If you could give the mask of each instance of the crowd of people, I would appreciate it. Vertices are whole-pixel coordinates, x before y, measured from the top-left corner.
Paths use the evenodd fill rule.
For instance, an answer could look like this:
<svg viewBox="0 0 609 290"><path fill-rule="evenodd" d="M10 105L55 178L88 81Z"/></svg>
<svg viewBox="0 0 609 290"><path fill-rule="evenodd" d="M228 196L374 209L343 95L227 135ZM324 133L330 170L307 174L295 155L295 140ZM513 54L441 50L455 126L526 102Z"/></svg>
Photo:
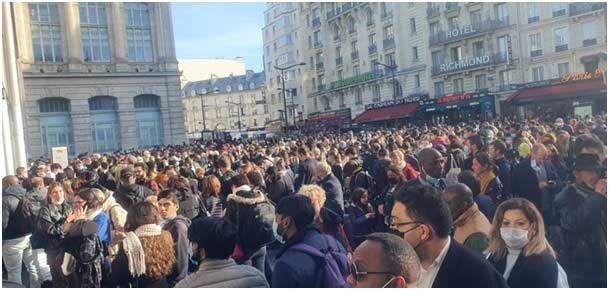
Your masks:
<svg viewBox="0 0 609 290"><path fill-rule="evenodd" d="M590 118L516 121L503 119L438 126L430 125L342 133L287 136L264 140L218 140L101 154L87 152L76 157L67 167L42 158L2 179L3 281L30 287L169 287L186 288L209 287L396 287L606 287L607 256L606 239L606 115Z"/></svg>

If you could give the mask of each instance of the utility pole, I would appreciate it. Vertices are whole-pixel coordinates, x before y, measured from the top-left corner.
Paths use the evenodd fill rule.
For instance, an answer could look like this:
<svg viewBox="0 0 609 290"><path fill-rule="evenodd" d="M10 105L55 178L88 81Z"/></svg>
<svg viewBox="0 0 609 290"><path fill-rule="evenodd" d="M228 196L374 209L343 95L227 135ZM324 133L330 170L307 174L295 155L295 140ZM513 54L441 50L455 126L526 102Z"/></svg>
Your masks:
<svg viewBox="0 0 609 290"><path fill-rule="evenodd" d="M238 115L238 120L239 132L243 131L242 130L241 112L242 108L242 103L240 99L240 103L236 103L228 101L225 101L225 103L238 106L238 112L237 117Z"/></svg>
<svg viewBox="0 0 609 290"><path fill-rule="evenodd" d="M398 66L394 64L390 65L385 64L377 61L378 62L375 62L376 65L380 65L386 67L390 69L392 77L392 82L393 96L393 100L396 100L397 98L397 91L396 86L395 71L397 67Z"/></svg>
<svg viewBox="0 0 609 290"><path fill-rule="evenodd" d="M203 130L206 130L206 123L205 112L203 98L203 94L201 93L197 93L197 94L200 98L201 107L202 117Z"/></svg>
<svg viewBox="0 0 609 290"><path fill-rule="evenodd" d="M285 132L287 135L288 126L287 103L286 91L285 86L285 71L297 66L307 65L303 62L299 62L301 63L294 64L286 67L282 67L274 66L275 69L279 70L281 74L282 84L282 88L284 104L284 112L285 128Z"/></svg>

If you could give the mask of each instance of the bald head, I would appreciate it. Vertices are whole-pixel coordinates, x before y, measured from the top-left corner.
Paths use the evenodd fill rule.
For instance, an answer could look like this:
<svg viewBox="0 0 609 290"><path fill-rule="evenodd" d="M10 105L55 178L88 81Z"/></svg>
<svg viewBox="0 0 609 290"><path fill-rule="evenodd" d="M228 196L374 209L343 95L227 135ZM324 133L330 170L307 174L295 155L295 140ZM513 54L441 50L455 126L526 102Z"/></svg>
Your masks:
<svg viewBox="0 0 609 290"><path fill-rule="evenodd" d="M458 183L447 187L442 193L442 197L448 204L454 221L465 212L469 208L474 204L473 194L470 188L466 185L462 183Z"/></svg>
<svg viewBox="0 0 609 290"><path fill-rule="evenodd" d="M2 189L3 191L7 189L9 187L14 185L19 184L19 180L16 176L12 175L8 175L10 176L5 176L2 180Z"/></svg>
<svg viewBox="0 0 609 290"><path fill-rule="evenodd" d="M433 148L426 148L419 151L418 155L419 161L422 167L423 167L424 173L432 177L438 178L442 177L443 173L444 161L443 157L439 151Z"/></svg>

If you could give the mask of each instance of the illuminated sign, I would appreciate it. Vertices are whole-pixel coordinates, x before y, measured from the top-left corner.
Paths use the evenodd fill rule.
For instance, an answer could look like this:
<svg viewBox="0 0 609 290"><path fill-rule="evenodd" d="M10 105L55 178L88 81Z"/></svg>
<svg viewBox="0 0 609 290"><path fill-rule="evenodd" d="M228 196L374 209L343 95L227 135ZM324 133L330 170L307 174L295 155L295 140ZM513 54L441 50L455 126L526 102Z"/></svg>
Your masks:
<svg viewBox="0 0 609 290"><path fill-rule="evenodd" d="M561 83L571 82L576 81L589 80L593 79L604 78L605 76L606 71L602 69L598 68L595 72L591 73L590 72L572 73L567 74L561 78Z"/></svg>
<svg viewBox="0 0 609 290"><path fill-rule="evenodd" d="M436 103L439 104L455 102L472 99L470 98L474 97L471 94L467 93L466 94L458 95L456 95L444 96L436 99Z"/></svg>
<svg viewBox="0 0 609 290"><path fill-rule="evenodd" d="M440 73L461 69L466 69L470 67L487 64L491 62L491 59L489 55L484 55L484 56L465 58L461 60L453 62L446 63L444 64L440 64Z"/></svg>

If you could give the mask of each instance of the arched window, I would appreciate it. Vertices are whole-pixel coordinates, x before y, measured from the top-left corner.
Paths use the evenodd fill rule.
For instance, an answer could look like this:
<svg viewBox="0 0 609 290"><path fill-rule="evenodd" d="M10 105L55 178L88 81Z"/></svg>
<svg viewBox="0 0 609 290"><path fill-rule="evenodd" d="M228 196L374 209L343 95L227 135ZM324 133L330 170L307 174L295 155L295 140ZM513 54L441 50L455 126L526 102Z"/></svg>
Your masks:
<svg viewBox="0 0 609 290"><path fill-rule="evenodd" d="M350 15L347 21L348 21L348 25L349 33L355 33L356 31L356 26L355 19L351 16Z"/></svg>
<svg viewBox="0 0 609 290"><path fill-rule="evenodd" d="M250 82L249 87L251 90L255 89L255 85L254 82Z"/></svg>
<svg viewBox="0 0 609 290"><path fill-rule="evenodd" d="M238 85L238 90L241 91L243 90L243 85L241 84Z"/></svg>
<svg viewBox="0 0 609 290"><path fill-rule="evenodd" d="M374 24L374 17L372 9L369 6L366 10L366 14L367 24L369 26Z"/></svg>
<svg viewBox="0 0 609 290"><path fill-rule="evenodd" d="M69 148L70 155L73 155L75 151L73 137L70 102L68 99L59 97L48 97L38 101L40 116L40 123L42 142L41 142L43 154L50 156L52 148L65 146Z"/></svg>
<svg viewBox="0 0 609 290"><path fill-rule="evenodd" d="M231 92L232 89L230 85L227 85L226 90L227 92Z"/></svg>
<svg viewBox="0 0 609 290"><path fill-rule="evenodd" d="M118 120L117 105L117 98L110 96L96 96L89 99L89 107L91 118L92 150L96 152L109 152L119 150L121 149L120 138L120 128Z"/></svg>
<svg viewBox="0 0 609 290"><path fill-rule="evenodd" d="M162 132L162 117L160 109L160 97L156 95L145 94L134 97L134 105L136 113L136 121L139 144L139 148L144 148L159 145L163 143Z"/></svg>

